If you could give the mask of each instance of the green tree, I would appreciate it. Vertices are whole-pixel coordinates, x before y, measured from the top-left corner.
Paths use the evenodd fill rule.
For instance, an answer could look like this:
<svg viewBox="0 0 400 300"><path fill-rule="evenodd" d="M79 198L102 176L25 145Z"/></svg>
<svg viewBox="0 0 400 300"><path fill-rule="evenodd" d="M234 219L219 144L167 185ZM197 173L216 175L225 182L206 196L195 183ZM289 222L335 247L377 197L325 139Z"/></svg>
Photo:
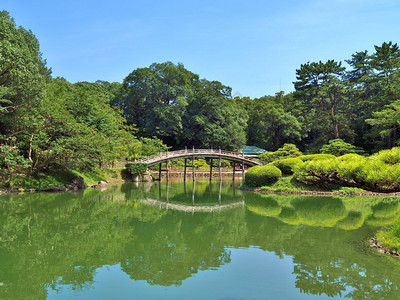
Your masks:
<svg viewBox="0 0 400 300"><path fill-rule="evenodd" d="M263 97L258 99L250 100L248 107L249 117L247 131L247 144L252 145L271 150L275 150L286 143L291 143L300 141L301 137L301 124L297 118L290 112L286 111L282 94L278 94L274 97Z"/></svg>
<svg viewBox="0 0 400 300"><path fill-rule="evenodd" d="M270 162L281 159L292 158L302 155L302 152L293 144L286 143L280 148L277 151L273 152L266 152L260 155L260 159L266 160L264 161L266 162Z"/></svg>
<svg viewBox="0 0 400 300"><path fill-rule="evenodd" d="M331 154L336 156L340 156L345 154L354 153L361 153L364 151L363 150L351 144L346 142L341 139L333 139L328 142L328 144L323 145L321 149L320 150L321 153L327 154Z"/></svg>
<svg viewBox="0 0 400 300"><path fill-rule="evenodd" d="M189 98L193 92L193 82L198 82L198 76L185 69L182 64L176 65L170 62L161 64L154 63L149 68L138 68L131 73L124 79L123 86L123 92L120 99L116 99L113 103L123 109L124 115L129 123L137 125L140 135L146 137L156 136L161 138L170 145L176 143L175 138L181 136L183 128L182 120Z"/></svg>
<svg viewBox="0 0 400 300"><path fill-rule="evenodd" d="M374 119L373 113L384 110L386 105L389 105L400 98L400 70L400 50L397 44L390 42L385 42L380 46L375 45L375 52L370 55L367 54L367 51L359 52L353 55L351 60L346 61L353 69L346 73L349 80L351 90L349 96L353 100L350 107L354 118L353 127L356 133L356 137L355 141L358 146L362 145L367 149L391 147L394 143L393 138L390 134L382 134L378 126L372 126L370 122L365 122L366 119Z"/></svg>
<svg viewBox="0 0 400 300"><path fill-rule="evenodd" d="M310 129L308 141L309 144L319 145L332 138L339 138L339 136L345 136L352 137L352 132L349 127L349 120L346 107L347 106L346 87L343 77L345 68L340 63L333 60L329 60L325 63L320 61L311 63L302 64L300 68L296 70L296 77L297 81L294 83L296 91L295 96L303 102L303 113L310 124L308 126Z"/></svg>
<svg viewBox="0 0 400 300"><path fill-rule="evenodd" d="M155 136L174 148L181 148L185 146L206 147L239 148L245 144L245 130L247 117L246 113L231 100L231 88L223 85L217 81L209 81L205 79L199 79L198 75L191 72L184 68L183 64L174 64L169 62L159 64L155 63L147 68L140 68L135 70L125 78L120 96L112 103L124 110L124 115L130 124L137 124L138 134L142 137L151 137Z"/></svg>
<svg viewBox="0 0 400 300"><path fill-rule="evenodd" d="M217 81L208 81L204 79L200 81L196 95L192 97L186 110L184 121L184 133L183 138L178 145L182 146L186 145L198 147L230 149L240 149L246 143L246 136L245 132L247 119L247 113L230 98L231 93L231 89Z"/></svg>
<svg viewBox="0 0 400 300"><path fill-rule="evenodd" d="M372 112L373 118L367 119L364 121L378 130L380 135L387 138L388 143L388 147L391 148L395 146L398 139L398 133L400 129L400 100L398 100L386 106L382 109L383 110Z"/></svg>

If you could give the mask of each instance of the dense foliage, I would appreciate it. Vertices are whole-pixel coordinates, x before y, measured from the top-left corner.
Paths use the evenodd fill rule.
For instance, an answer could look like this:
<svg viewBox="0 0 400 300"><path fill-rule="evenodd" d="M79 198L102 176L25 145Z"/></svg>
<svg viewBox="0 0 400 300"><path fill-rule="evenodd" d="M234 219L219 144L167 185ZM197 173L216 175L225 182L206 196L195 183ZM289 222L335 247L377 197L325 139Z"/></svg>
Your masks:
<svg viewBox="0 0 400 300"><path fill-rule="evenodd" d="M260 187L266 185L271 184L275 182L282 176L282 172L277 167L269 165L265 166L255 166L250 168L247 172L245 176L244 182L246 186L253 187Z"/></svg>
<svg viewBox="0 0 400 300"><path fill-rule="evenodd" d="M123 85L122 92L114 101L114 105L120 107L129 123L137 125L141 136L150 137L155 135L163 140L167 144L179 149L189 146L204 148L240 149L246 142L245 130L247 119L247 115L245 111L235 104L231 97L231 88L224 85L217 81L208 81L189 71L181 64L176 65L170 62L156 63L147 68L140 68L135 70L125 78Z"/></svg>
<svg viewBox="0 0 400 300"><path fill-rule="evenodd" d="M4 10L0 15L0 160L0 177L2 185L12 185L14 174L30 174L34 176L52 169L84 170L93 171L100 163L143 154L148 155L166 148L159 139L139 139L135 137L135 127L128 126L118 110L110 106L117 84L79 82L72 84L62 78L52 79L40 52L38 41L31 32L17 26Z"/></svg>
<svg viewBox="0 0 400 300"><path fill-rule="evenodd" d="M261 159L266 162L270 162L281 159L286 158L292 158L300 156L302 154L296 146L297 145L291 144L284 144L282 148L280 148L276 151L272 152L266 152L260 155L260 159Z"/></svg>
<svg viewBox="0 0 400 300"><path fill-rule="evenodd" d="M279 92L275 95L252 99L245 97L231 98L231 88L217 81L209 81L188 70L180 63L154 63L148 67L135 69L120 83L103 81L70 83L62 78L51 78L51 72L41 54L38 41L32 32L17 26L6 11L1 11L0 16L0 174L2 184L11 184L14 174L33 174L45 173L52 169L93 170L104 162L150 155L169 148L178 149L188 147L238 150L246 144L260 147L269 151L261 156L266 163L280 159L300 156L302 152L332 154L337 156L349 153L372 153L399 145L400 116L400 47L395 43L387 42L375 47L373 54L366 51L357 52L343 63L332 60L304 63L296 71L295 92L287 94ZM303 161L312 159L303 155Z"/></svg>
<svg viewBox="0 0 400 300"><path fill-rule="evenodd" d="M293 168L298 165L303 163L303 161L301 159L296 157L297 158L288 158L277 160L269 164L275 166L280 169L283 174L288 175L293 174Z"/></svg>
<svg viewBox="0 0 400 300"><path fill-rule="evenodd" d="M329 154L310 154L306 155L301 155L297 157L304 162L306 161L313 160L317 160L330 159L335 158L335 155Z"/></svg>
<svg viewBox="0 0 400 300"><path fill-rule="evenodd" d="M349 143L344 142L342 139L332 139L334 140L330 140L328 144L323 145L321 149L320 150L321 153L325 154L329 154L333 155L338 156L351 153L363 153L363 150Z"/></svg>
<svg viewBox="0 0 400 300"><path fill-rule="evenodd" d="M126 165L126 167L131 175L139 175L145 173L147 170L147 164L138 162L134 163L130 163Z"/></svg>
<svg viewBox="0 0 400 300"><path fill-rule="evenodd" d="M309 184L331 183L343 186L362 188L361 189L378 192L396 192L400 191L400 175L399 152L399 148L394 148L391 150L368 157L364 157L357 154L347 154L333 159L317 160L308 161L295 167L295 176L297 180Z"/></svg>

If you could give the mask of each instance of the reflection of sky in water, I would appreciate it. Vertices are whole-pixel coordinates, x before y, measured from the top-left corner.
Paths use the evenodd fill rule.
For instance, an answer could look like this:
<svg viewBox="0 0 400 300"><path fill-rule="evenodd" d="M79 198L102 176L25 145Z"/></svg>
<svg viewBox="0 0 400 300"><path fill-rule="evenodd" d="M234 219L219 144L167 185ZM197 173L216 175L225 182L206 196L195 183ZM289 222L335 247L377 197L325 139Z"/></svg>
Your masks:
<svg viewBox="0 0 400 300"><path fill-rule="evenodd" d="M106 266L97 269L93 285L82 291L76 292L67 286L59 286L60 293L48 288L48 299L178 299L315 299L321 299L321 296L306 294L299 294L295 284L296 277L293 273L293 263L291 255L280 258L274 254L257 248L252 248L227 249L231 254L232 261L215 270L204 270L184 280L181 286L171 286L167 287L150 285L145 281L135 281L122 271L120 265ZM341 297L329 297L329 299L337 299Z"/></svg>

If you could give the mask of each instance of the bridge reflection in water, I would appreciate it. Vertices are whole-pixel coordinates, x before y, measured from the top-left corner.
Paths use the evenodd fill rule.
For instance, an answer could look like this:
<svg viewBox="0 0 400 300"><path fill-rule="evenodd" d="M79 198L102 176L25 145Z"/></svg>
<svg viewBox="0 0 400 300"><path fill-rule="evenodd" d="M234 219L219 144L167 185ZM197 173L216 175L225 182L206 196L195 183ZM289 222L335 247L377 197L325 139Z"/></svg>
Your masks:
<svg viewBox="0 0 400 300"><path fill-rule="evenodd" d="M163 182L155 182L146 199L141 200L141 202L149 205L168 210L172 210L195 213L196 212L217 212L245 206L244 197L239 189L237 183L230 181L220 181L217 183L209 182L205 180L195 181L189 184L185 182L182 189L182 182L167 181ZM216 192L214 187L218 186L218 195Z"/></svg>

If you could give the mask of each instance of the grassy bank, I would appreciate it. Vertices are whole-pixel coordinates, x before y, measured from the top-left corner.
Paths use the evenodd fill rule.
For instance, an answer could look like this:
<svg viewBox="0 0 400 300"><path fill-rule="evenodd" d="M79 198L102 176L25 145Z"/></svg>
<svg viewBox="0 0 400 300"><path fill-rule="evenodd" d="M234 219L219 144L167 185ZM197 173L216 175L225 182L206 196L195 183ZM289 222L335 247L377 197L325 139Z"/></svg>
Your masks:
<svg viewBox="0 0 400 300"><path fill-rule="evenodd" d="M400 251L400 220L394 225L379 231L377 234L377 240L378 240L380 244L389 249L392 250Z"/></svg>

